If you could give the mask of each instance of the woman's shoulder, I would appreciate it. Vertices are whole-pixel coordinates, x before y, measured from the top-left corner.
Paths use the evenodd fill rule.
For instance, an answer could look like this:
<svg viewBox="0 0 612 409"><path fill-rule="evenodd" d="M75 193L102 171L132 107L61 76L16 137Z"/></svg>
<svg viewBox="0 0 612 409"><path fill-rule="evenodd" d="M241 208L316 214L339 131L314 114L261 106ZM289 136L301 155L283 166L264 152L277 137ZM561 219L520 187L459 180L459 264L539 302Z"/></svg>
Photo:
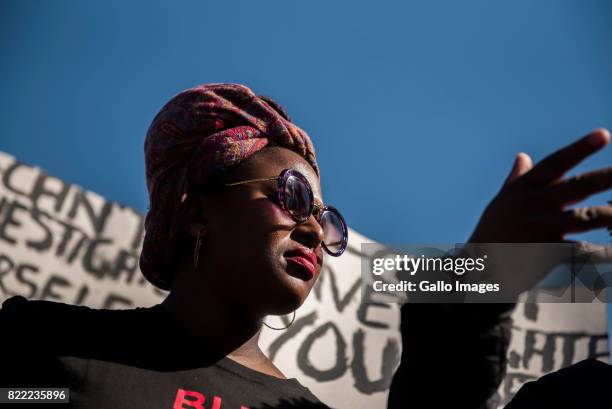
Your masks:
<svg viewBox="0 0 612 409"><path fill-rule="evenodd" d="M12 318L26 314L33 313L45 314L54 313L60 313L69 311L84 310L93 310L90 308L81 306L77 306L56 302L40 300L29 300L22 296L13 296L4 301L0 310L4 319L8 317Z"/></svg>
<svg viewBox="0 0 612 409"><path fill-rule="evenodd" d="M28 338L37 334L38 336L48 333L49 335L61 333L60 329L67 326L79 316L88 312L89 308L47 301L38 301L28 300L21 296L15 296L4 301L0 310L0 325L4 333L10 335L11 338L27 340Z"/></svg>
<svg viewBox="0 0 612 409"><path fill-rule="evenodd" d="M32 301L20 296L15 296L4 301L0 310L0 326L2 349L0 360L2 364L0 371L0 380L4 385L19 386L53 386L68 379L67 372L56 358L60 356L60 350L68 351L71 347L67 341L74 339L74 332L66 329L79 326L75 321L75 314L82 313L89 309L47 301Z"/></svg>
<svg viewBox="0 0 612 409"><path fill-rule="evenodd" d="M102 317L111 311L107 310L99 310L83 306L72 305L56 302L40 300L29 300L21 296L14 296L4 301L0 310L0 318L2 325L28 332L35 332L39 333L43 330L52 330L55 332L77 322L95 317Z"/></svg>
<svg viewBox="0 0 612 409"><path fill-rule="evenodd" d="M98 309L55 302L38 300L28 300L20 296L16 296L5 300L0 311L0 327L3 334L3 341L16 349L22 350L26 349L43 354L64 355L77 354L83 346L108 343L118 331L122 331L125 336L130 330L137 331L136 324L142 316L151 315L146 311L152 309L142 308L127 310L110 310Z"/></svg>

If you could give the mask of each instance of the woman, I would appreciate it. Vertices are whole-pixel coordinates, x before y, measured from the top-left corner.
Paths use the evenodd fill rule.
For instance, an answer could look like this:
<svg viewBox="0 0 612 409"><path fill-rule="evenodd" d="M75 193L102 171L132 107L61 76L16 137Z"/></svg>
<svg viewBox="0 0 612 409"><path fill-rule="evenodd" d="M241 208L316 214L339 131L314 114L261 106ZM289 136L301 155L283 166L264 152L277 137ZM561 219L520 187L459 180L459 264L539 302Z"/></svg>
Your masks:
<svg viewBox="0 0 612 409"><path fill-rule="evenodd" d="M15 298L7 301L2 311L2 328L13 328L12 348L20 351L9 376L10 386L48 386L69 387L72 407L144 408L163 407L250 408L327 407L295 379L288 379L258 347L258 338L266 315L290 314L304 302L320 273L324 255L340 256L346 247L347 227L336 209L324 206L314 150L308 135L291 122L285 111L268 98L256 96L248 87L232 84L209 84L182 92L167 103L153 120L145 141L147 185L150 193L150 207L145 224L146 232L141 259L141 270L152 283L171 292L162 305L125 311L109 311Z"/></svg>
<svg viewBox="0 0 612 409"><path fill-rule="evenodd" d="M148 186L151 206L146 219L146 231L140 268L152 283L171 292L162 305L125 311L109 311L15 298L6 302L0 316L0 327L7 330L11 360L0 371L4 377L0 386L47 386L70 387L72 407L277 408L300 407L326 407L294 379L287 379L259 349L257 342L266 315L291 313L303 303L321 271L324 255L339 256L346 246L347 232L343 219L335 209L324 205L313 147L306 133L290 122L286 113L269 99L257 96L243 85L213 84L190 89L174 97L157 115L148 131L145 147ZM609 226L612 216L609 208L595 207L586 212L562 212L564 204L610 187L609 168L570 182L558 182L564 171L609 142L608 132L598 131L533 167L527 155L520 155L504 187L488 208L471 239L475 242L561 241L565 233ZM483 392L461 402L462 394L443 393L446 369L437 371L436 358L439 354L427 331L419 330L417 318L415 330L404 335L404 355L392 389L391 407L405 407L404 403L421 403L421 391L433 392L423 399L424 405L447 398L457 407L477 407L495 388L503 369L503 354L508 335L487 336L485 349L473 347L465 356L484 365L474 367L486 384L465 387ZM499 324L509 308L494 309L490 314L473 314L473 308L456 315L456 310L442 312L460 323L468 312L483 325L475 325L474 337ZM542 222L554 227L545 231L531 216L543 214ZM496 352L495 362L485 355L493 348ZM460 369L458 374L448 381L461 379ZM404 319L413 310L403 310Z"/></svg>

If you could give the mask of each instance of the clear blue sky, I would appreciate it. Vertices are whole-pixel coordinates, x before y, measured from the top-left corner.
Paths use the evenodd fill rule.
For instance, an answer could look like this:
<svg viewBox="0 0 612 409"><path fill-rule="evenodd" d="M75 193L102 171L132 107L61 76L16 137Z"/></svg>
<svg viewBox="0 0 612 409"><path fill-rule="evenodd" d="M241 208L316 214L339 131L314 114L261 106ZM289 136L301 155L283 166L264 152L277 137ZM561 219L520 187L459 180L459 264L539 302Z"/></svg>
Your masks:
<svg viewBox="0 0 612 409"><path fill-rule="evenodd" d="M612 2L569 0L357 2L353 1L216 1L104 1L5 1L0 2L0 118L2 125L0 149L104 196L142 210L146 208L143 155L143 138L151 118L168 98L183 89L205 82L240 82L283 103L296 122L310 133L317 148L326 199L343 211L351 227L373 239L386 242L442 242L465 241L484 207L497 191L518 151L526 151L536 160L594 128L612 126ZM591 158L576 171L610 165L611 149ZM602 230L586 237L599 243L611 240ZM590 203L603 203L611 193L595 197Z"/></svg>

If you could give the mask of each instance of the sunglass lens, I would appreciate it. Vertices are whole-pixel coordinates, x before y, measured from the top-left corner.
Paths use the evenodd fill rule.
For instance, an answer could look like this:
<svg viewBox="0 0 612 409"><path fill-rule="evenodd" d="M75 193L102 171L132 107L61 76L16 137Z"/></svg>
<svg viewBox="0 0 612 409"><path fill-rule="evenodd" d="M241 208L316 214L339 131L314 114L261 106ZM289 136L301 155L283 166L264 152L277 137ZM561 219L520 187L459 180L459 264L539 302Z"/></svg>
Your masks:
<svg viewBox="0 0 612 409"><path fill-rule="evenodd" d="M321 224L324 234L324 240L323 242L328 252L332 255L337 256L341 255L346 247L347 237L347 229L344 221L338 212L335 210L325 210L321 216Z"/></svg>
<svg viewBox="0 0 612 409"><path fill-rule="evenodd" d="M292 175L287 178L285 185L284 194L285 205L288 211L296 220L303 221L307 220L310 216L312 209L312 193L308 185L298 177Z"/></svg>

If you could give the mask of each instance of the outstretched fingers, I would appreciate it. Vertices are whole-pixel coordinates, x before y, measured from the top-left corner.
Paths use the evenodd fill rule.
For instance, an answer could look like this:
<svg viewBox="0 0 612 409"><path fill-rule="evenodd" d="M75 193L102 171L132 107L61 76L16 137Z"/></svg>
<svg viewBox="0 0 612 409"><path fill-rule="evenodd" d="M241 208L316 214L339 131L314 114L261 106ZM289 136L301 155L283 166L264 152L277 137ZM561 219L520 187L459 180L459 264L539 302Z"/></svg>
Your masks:
<svg viewBox="0 0 612 409"><path fill-rule="evenodd" d="M589 156L602 148L608 144L610 140L610 133L605 129L597 129L579 140L557 151L545 158L533 167L530 172L523 177L527 183L535 185L546 185L559 179L569 170Z"/></svg>
<svg viewBox="0 0 612 409"><path fill-rule="evenodd" d="M545 196L550 200L561 205L567 205L575 203L585 199L592 195L612 188L612 167L609 167L575 176L546 188L547 192Z"/></svg>

